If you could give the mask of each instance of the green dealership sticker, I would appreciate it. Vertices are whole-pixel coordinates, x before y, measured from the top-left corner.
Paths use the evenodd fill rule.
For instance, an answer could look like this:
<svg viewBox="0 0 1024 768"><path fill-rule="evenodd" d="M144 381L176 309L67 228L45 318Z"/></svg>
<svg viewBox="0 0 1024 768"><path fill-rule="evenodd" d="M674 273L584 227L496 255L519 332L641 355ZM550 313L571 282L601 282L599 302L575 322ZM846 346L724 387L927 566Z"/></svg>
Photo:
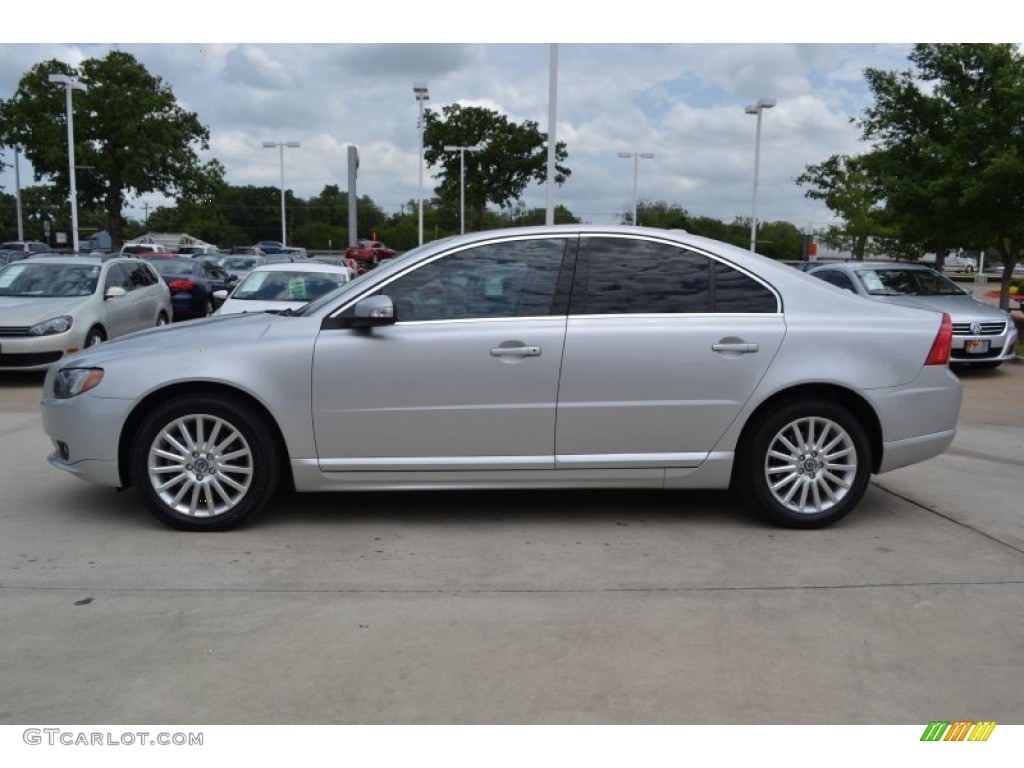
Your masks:
<svg viewBox="0 0 1024 768"><path fill-rule="evenodd" d="M288 294L290 300L299 301L304 301L306 296L305 283L305 279L302 277L294 277L288 279Z"/></svg>

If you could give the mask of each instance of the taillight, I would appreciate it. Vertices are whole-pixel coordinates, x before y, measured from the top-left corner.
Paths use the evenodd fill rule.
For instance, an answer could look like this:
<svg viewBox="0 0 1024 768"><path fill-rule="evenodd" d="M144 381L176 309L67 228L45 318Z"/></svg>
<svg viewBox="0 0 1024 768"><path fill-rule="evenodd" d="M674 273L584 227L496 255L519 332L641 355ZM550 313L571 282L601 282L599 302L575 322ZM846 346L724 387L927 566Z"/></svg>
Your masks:
<svg viewBox="0 0 1024 768"><path fill-rule="evenodd" d="M190 280L173 280L168 283L170 290L175 291L192 291L195 287L195 283Z"/></svg>
<svg viewBox="0 0 1024 768"><path fill-rule="evenodd" d="M931 349L925 362L925 366L934 365L948 365L950 359L952 339L952 324L950 315L944 312L940 327L933 342Z"/></svg>

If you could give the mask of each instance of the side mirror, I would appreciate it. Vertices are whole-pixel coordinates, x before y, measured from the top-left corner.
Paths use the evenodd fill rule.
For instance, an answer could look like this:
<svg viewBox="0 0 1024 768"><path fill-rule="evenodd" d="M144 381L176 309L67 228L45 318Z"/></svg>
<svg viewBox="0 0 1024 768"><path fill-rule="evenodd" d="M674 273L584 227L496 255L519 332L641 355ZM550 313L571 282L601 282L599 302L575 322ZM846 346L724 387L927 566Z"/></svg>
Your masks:
<svg viewBox="0 0 1024 768"><path fill-rule="evenodd" d="M377 295L360 300L353 308L353 313L344 319L344 326L351 328L369 328L394 324L397 320L393 303L390 297L383 295Z"/></svg>
<svg viewBox="0 0 1024 768"><path fill-rule="evenodd" d="M219 301L223 302L228 297L229 293L228 290L220 289L213 292L213 297Z"/></svg>
<svg viewBox="0 0 1024 768"><path fill-rule="evenodd" d="M119 298L127 295L127 291L123 287L117 286L112 286L107 289L104 295L104 300Z"/></svg>

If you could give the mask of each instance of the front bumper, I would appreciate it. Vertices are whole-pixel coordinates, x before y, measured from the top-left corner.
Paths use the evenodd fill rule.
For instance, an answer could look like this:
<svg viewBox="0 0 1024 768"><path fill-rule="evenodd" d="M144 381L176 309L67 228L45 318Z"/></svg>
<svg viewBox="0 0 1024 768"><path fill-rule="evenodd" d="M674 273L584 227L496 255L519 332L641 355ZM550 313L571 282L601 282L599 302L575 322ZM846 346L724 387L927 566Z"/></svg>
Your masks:
<svg viewBox="0 0 1024 768"><path fill-rule="evenodd" d="M52 364L67 355L75 352L82 348L84 337L73 329L68 332L43 336L0 336L0 370L41 371L48 369Z"/></svg>
<svg viewBox="0 0 1024 768"><path fill-rule="evenodd" d="M41 409L43 428L54 444L55 451L48 456L49 463L88 482L111 487L121 487L118 459L119 435L133 405L131 400L95 397L88 392L66 399L58 399L51 396L54 367L47 375Z"/></svg>

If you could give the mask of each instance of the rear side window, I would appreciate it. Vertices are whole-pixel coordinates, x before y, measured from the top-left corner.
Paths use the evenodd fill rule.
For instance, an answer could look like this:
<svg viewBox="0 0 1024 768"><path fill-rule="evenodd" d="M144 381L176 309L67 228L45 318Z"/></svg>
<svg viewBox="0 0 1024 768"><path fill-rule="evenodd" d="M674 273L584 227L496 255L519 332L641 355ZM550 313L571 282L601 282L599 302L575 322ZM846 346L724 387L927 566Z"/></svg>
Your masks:
<svg viewBox="0 0 1024 768"><path fill-rule="evenodd" d="M632 238L591 238L585 247L572 297L572 314L648 314L723 313L773 313L779 310L775 294L757 281L732 267L690 250L671 244Z"/></svg>

